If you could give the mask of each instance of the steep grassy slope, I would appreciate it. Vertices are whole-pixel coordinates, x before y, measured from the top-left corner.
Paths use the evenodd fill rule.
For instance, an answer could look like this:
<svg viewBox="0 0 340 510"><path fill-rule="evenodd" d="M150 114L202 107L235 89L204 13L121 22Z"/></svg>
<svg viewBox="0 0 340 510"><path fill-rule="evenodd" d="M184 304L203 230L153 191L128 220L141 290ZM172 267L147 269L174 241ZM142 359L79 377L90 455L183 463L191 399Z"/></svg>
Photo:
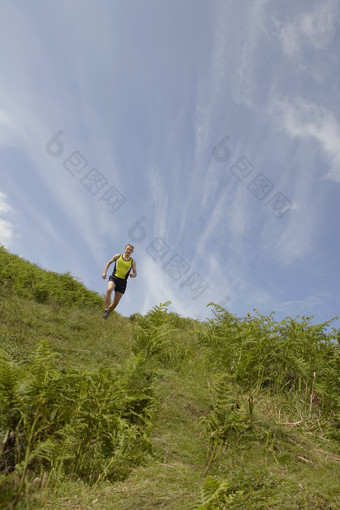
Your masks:
<svg viewBox="0 0 340 510"><path fill-rule="evenodd" d="M257 316L238 319L215 306L215 320L201 323L167 312L167 304L156 307L145 316L136 314L127 319L114 312L107 321L102 321L102 299L68 276L48 273L1 249L0 326L1 341L0 362L0 507L39 509L89 508L129 510L161 508L174 509L339 509L340 367L338 331L327 332L326 325L312 326L308 318L288 319L277 324L272 317Z"/></svg>

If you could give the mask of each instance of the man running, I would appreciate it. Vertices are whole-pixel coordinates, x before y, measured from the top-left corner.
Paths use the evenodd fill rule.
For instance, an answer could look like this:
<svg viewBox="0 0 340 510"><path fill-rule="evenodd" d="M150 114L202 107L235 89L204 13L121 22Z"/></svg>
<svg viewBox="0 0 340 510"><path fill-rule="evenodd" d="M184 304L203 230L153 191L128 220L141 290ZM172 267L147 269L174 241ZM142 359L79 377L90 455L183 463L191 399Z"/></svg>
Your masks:
<svg viewBox="0 0 340 510"><path fill-rule="evenodd" d="M102 278L106 279L108 267L114 262L115 262L114 268L112 274L109 278L105 298L105 309L103 318L107 319L109 315L117 306L126 289L127 281L129 275L133 278L137 277L136 262L131 256L134 250L134 246L131 244L127 244L125 248L124 254L117 254L110 260L106 264ZM114 289L115 293L113 301L111 304L111 295Z"/></svg>

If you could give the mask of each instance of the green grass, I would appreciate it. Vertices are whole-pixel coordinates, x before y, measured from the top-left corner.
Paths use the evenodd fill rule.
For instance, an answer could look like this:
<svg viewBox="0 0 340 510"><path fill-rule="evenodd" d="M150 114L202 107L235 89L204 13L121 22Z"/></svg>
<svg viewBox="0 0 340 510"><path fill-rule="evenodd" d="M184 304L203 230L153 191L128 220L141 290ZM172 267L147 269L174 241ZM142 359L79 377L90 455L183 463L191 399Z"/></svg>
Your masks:
<svg viewBox="0 0 340 510"><path fill-rule="evenodd" d="M289 319L277 324L272 317L257 316L238 319L216 306L214 319L203 323L168 313L166 304L156 307L144 316L136 314L127 319L114 312L106 322L102 318L102 299L75 280L44 271L1 249L2 261L0 295L0 411L0 508L59 510L67 508L132 510L153 509L336 509L340 507L339 481L340 477L340 424L339 413L340 361L337 331L327 332L326 325L312 326L309 318ZM34 292L39 279L45 282L45 293ZM20 282L20 272L27 276ZM54 294L54 283L59 290Z"/></svg>

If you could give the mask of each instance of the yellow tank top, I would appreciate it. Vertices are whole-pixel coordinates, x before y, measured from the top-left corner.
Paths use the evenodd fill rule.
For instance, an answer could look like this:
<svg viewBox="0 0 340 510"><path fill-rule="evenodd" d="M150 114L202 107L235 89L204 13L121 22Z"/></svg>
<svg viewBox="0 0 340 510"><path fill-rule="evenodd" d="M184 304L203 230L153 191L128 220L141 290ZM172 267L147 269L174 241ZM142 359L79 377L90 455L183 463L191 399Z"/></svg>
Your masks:
<svg viewBox="0 0 340 510"><path fill-rule="evenodd" d="M121 254L115 263L113 274L115 276L122 279L127 279L131 270L132 266L133 259L131 258L127 261L123 259L123 255Z"/></svg>

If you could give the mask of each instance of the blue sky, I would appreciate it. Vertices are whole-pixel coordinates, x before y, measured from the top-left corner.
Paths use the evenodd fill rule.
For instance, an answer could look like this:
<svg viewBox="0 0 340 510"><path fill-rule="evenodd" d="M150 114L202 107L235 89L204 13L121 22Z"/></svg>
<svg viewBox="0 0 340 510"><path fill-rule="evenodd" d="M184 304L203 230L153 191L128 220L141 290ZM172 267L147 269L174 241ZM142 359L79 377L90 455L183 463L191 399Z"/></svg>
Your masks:
<svg viewBox="0 0 340 510"><path fill-rule="evenodd" d="M138 278L129 280L128 289L117 311L126 316L136 312L145 313L158 303L172 301L171 310L185 316L204 318L210 315L209 302L216 302L240 317L255 309L264 314L275 311L275 317L306 315L321 323L337 315L340 311L338 258L339 248L340 136L339 37L340 7L339 0L95 0L47 1L1 0L0 11L0 242L13 252L51 271L70 272L92 289L104 294L107 283L100 278L107 261L130 241L135 247Z"/></svg>

